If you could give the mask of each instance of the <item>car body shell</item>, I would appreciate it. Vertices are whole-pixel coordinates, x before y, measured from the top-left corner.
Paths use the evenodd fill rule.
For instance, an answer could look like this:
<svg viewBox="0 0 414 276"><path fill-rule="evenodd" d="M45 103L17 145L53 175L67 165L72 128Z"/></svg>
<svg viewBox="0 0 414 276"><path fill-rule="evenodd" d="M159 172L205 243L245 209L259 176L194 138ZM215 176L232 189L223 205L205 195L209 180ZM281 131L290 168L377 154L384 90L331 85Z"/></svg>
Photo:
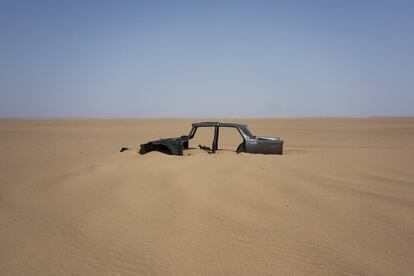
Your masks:
<svg viewBox="0 0 414 276"><path fill-rule="evenodd" d="M151 141L141 145L139 153L144 154L151 151L158 151L173 155L183 155L183 151L189 148L189 142L195 135L199 127L213 127L215 128L212 146L209 153L215 153L218 149L218 141L220 128L225 127L231 127L237 129L244 141L237 148L237 153L243 152L250 153L273 154L283 154L283 140L277 137L271 137L255 136L248 130L247 125L234 123L212 122L201 122L199 123L193 123L189 135L185 135L175 138L168 138Z"/></svg>

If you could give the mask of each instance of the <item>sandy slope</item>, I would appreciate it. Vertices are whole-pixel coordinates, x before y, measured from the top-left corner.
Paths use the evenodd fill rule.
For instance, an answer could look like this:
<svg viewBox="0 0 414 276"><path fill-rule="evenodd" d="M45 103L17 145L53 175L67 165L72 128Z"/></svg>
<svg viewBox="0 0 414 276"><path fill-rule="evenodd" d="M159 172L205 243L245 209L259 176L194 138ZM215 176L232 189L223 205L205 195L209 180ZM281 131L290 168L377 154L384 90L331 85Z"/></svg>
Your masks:
<svg viewBox="0 0 414 276"><path fill-rule="evenodd" d="M226 149L213 156L196 149L188 151L186 156L178 157L155 153L140 156L134 151L118 153L120 146L136 146L148 140L181 135L189 132L191 120L68 120L32 121L0 120L0 275L84 275L88 274L181 275L414 275L414 119L376 118L372 119L335 119L233 120L248 123L253 133L260 135L279 135L285 139L286 155L280 156L237 154ZM223 146L228 148L237 146L239 138L229 133ZM205 132L198 139L209 141Z"/></svg>

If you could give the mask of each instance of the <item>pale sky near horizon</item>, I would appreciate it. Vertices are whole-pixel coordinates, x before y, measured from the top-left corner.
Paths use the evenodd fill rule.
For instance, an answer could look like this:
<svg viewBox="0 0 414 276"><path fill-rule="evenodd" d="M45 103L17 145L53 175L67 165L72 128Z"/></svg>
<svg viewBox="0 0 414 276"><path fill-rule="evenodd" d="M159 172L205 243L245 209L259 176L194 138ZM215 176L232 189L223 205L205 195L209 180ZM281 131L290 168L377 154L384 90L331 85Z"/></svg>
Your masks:
<svg viewBox="0 0 414 276"><path fill-rule="evenodd" d="M18 1L0 1L0 117L94 117L98 118L181 117L254 117L329 116L414 116L414 1L88 1Z"/></svg>

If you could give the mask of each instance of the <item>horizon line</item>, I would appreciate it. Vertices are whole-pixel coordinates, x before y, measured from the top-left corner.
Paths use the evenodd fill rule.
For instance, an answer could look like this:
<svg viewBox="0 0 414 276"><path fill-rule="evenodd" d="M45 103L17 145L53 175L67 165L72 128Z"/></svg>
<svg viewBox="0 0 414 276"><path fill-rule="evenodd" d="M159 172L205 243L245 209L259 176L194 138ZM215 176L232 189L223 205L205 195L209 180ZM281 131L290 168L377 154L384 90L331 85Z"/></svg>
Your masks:
<svg viewBox="0 0 414 276"><path fill-rule="evenodd" d="M371 115L363 116L351 115L346 116L268 116L246 117L242 116L238 117L208 117L210 116L202 117L197 116L191 117L185 117L181 116L173 117L110 117L68 116L33 117L24 117L0 116L0 120L65 120L175 120L198 119L206 119L210 120L223 119L227 120L230 119L245 119L249 120L256 119L369 119L394 118L409 119L414 118L414 115L400 116L402 115Z"/></svg>

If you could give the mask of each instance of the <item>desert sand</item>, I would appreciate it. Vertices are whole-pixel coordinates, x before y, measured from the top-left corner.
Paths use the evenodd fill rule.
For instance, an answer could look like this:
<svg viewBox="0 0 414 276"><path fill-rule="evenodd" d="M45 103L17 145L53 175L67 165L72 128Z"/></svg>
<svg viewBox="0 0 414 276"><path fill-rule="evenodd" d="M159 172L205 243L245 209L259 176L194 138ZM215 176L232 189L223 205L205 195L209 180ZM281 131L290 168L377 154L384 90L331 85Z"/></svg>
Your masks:
<svg viewBox="0 0 414 276"><path fill-rule="evenodd" d="M191 122L201 119L131 120L0 120L0 275L414 275L414 118L316 118L312 119L240 119L224 120L246 123L255 135L281 136L285 141L285 155L256 155L233 152L242 138L230 132L223 135L220 146L224 149L213 155L198 149L189 149L182 157L153 152L142 156L137 153L139 145L150 140L188 134ZM209 145L212 137L202 132L190 146L196 148L198 143ZM131 150L119 153L121 146L131 146Z"/></svg>

